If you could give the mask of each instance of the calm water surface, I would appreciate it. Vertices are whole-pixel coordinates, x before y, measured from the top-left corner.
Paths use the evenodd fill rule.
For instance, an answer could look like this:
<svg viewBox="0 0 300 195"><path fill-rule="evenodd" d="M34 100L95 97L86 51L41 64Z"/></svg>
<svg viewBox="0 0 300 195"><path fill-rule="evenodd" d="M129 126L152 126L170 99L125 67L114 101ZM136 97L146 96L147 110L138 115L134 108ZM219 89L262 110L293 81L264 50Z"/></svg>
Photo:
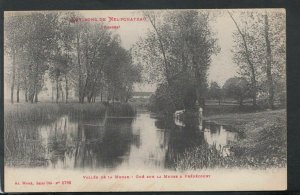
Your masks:
<svg viewBox="0 0 300 195"><path fill-rule="evenodd" d="M172 168L177 157L192 148L205 144L207 148L214 147L219 151L221 156L226 156L230 155L228 144L238 138L237 134L228 130L226 127L202 121L197 124L183 124L183 122L177 120L169 122L157 118L153 115L149 113L140 113L134 118L113 118L86 120L72 120L67 116L62 116L55 121L49 124L29 124L29 126L16 127L25 132L20 141L24 146L15 147L17 151L16 154L24 153L23 159L28 159L29 164L24 166L44 166L48 168L85 169L104 169L108 170L127 169L139 169L148 170ZM11 152L15 149L10 148ZM13 145L7 145L13 148ZM36 132L33 134L29 132Z"/></svg>

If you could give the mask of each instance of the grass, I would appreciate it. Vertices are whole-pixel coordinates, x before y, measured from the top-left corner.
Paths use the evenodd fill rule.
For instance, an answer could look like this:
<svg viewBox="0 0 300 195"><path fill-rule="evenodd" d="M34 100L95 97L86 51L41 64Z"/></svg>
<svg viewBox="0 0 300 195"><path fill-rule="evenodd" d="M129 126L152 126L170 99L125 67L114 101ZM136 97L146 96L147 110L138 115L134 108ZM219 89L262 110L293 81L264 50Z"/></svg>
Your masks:
<svg viewBox="0 0 300 195"><path fill-rule="evenodd" d="M205 117L204 120L206 120L214 122L218 124L226 125L230 125L236 128L240 132L246 132L247 129L245 125L253 124L256 127L261 127L265 124L266 124L276 123L276 121L282 119L286 119L286 111L282 109L281 110L265 111L256 112L250 113L241 113L225 114L221 114L210 116Z"/></svg>
<svg viewBox="0 0 300 195"><path fill-rule="evenodd" d="M47 121L52 119L56 119L60 111L59 106L55 104L46 103L44 104L13 104L5 105L4 112L4 121L5 123L12 122L18 122L37 121Z"/></svg>
<svg viewBox="0 0 300 195"><path fill-rule="evenodd" d="M111 116L120 117L124 116L131 117L135 116L136 112L136 111L133 106L132 106L129 104L122 104L118 102L112 105L112 103L109 107L108 105L108 115Z"/></svg>
<svg viewBox="0 0 300 195"><path fill-rule="evenodd" d="M287 140L286 117L286 110L275 110L273 111L266 111L254 113L240 114L224 114L207 117L204 119L220 124L230 125L235 130L244 134L243 138L231 144L230 147L233 155L226 157L220 156L219 152L213 148L210 148L207 152L201 148L205 146L196 147L193 149L185 152L183 156L176 163L176 169L182 170L191 169L211 168L216 167L238 167L259 168L282 167L286 167L287 161Z"/></svg>
<svg viewBox="0 0 300 195"><path fill-rule="evenodd" d="M69 104L59 104L60 112L60 113L68 115L71 119L79 119L98 118L103 118L105 114L106 110L106 106L104 104L100 103L89 103L83 104L75 103Z"/></svg>
<svg viewBox="0 0 300 195"><path fill-rule="evenodd" d="M187 170L200 169L207 168L222 167L226 167L226 164L224 160L225 158L221 157L219 151L214 147L209 148L208 144L204 144L199 146L195 147L191 150L190 149L185 151L182 155L178 156L175 162L175 169L178 170Z"/></svg>
<svg viewBox="0 0 300 195"><path fill-rule="evenodd" d="M220 104L222 105L214 104L208 104L210 105L205 105L205 109L204 114L206 116L212 116L220 114L220 113L225 114L242 113L250 113L258 111L262 111L262 109L258 107L255 108L251 105L244 105L240 107L239 105L229 104Z"/></svg>
<svg viewBox="0 0 300 195"><path fill-rule="evenodd" d="M87 103L83 104L75 103L67 103L69 104L61 103L57 104L53 103L23 104L17 104L9 105L5 106L4 114L5 122L13 121L16 122L37 121L41 121L45 122L57 119L60 115L68 115L72 118L102 118L105 114L107 107L109 115L114 116L118 115L119 116L135 116L135 111L129 104L117 103L113 104L115 105L110 105L106 106L100 102L96 103Z"/></svg>

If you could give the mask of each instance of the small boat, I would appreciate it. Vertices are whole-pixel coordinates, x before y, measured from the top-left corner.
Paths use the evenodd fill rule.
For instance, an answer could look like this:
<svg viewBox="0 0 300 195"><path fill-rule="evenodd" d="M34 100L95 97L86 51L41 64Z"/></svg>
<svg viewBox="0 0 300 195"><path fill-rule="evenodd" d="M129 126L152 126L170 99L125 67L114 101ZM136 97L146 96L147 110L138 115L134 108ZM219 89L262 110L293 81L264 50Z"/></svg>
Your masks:
<svg viewBox="0 0 300 195"><path fill-rule="evenodd" d="M177 126L185 127L185 125L182 120L183 119L183 115L185 111L186 110L179 110L175 112L174 115L174 121Z"/></svg>

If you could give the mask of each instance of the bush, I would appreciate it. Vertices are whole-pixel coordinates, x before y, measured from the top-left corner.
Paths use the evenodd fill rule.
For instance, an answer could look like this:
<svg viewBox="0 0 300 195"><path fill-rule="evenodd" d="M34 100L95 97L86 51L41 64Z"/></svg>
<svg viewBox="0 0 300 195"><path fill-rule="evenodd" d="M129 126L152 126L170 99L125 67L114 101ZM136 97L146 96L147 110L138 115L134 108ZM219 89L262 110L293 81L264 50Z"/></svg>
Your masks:
<svg viewBox="0 0 300 195"><path fill-rule="evenodd" d="M115 103L112 105L111 103L108 107L108 114L109 116L122 117L132 117L136 115L136 111L130 104L126 103Z"/></svg>

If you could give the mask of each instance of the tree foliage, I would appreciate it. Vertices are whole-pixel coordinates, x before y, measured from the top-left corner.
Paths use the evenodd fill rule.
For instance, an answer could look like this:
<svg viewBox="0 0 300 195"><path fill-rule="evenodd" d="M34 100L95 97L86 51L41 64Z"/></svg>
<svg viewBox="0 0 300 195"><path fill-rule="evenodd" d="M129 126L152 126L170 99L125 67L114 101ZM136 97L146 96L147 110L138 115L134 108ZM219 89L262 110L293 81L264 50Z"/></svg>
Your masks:
<svg viewBox="0 0 300 195"><path fill-rule="evenodd" d="M163 100L159 97L164 97L164 101L168 101L170 105L170 110L185 108L190 109L196 105L196 99L204 107L204 99L207 87L207 71L211 61L211 56L219 51L216 44L216 40L209 24L212 19L208 12L191 10L181 11L175 11L169 11L160 13L154 12L145 12L145 16L150 22L152 28L148 33L145 39L141 40L135 47L135 55L139 64L142 64L145 71L146 80L151 81L159 82L163 90L157 90L156 95L158 100Z"/></svg>
<svg viewBox="0 0 300 195"><path fill-rule="evenodd" d="M234 61L239 67L240 75L246 78L251 84L251 91L254 106L256 103L256 98L259 96L267 96L270 108L274 108L274 101L284 94L285 89L277 90L277 86L285 86L285 65L286 61L285 52L285 16L284 12L278 11L251 11L246 11L237 13L233 12L229 12L237 28L233 35L235 43L233 50L234 56Z"/></svg>
<svg viewBox="0 0 300 195"><path fill-rule="evenodd" d="M109 30L102 28L101 23L94 23L72 22L75 17L81 17L78 12L35 12L31 13L24 13L13 15L8 15L5 19L5 45L8 56L12 59L12 63L9 67L9 82L11 85L11 101L14 101L15 84L17 81L17 99L19 102L19 90L24 91L26 101L34 102L38 102L38 95L42 90L46 80L50 78L54 88L56 89L56 102L64 97L67 103L70 89L76 91L79 98L79 102L83 103L85 98L90 102L95 101L96 96L104 94L112 100L118 99L122 101L127 101L132 91L133 83L139 81L140 75L140 69L133 63L130 51L123 48L119 37L115 35Z"/></svg>
<svg viewBox="0 0 300 195"><path fill-rule="evenodd" d="M235 77L227 80L223 86L223 90L226 97L231 98L232 98L238 101L241 107L243 105L243 101L247 98L250 98L251 96L251 85L245 78L239 77Z"/></svg>
<svg viewBox="0 0 300 195"><path fill-rule="evenodd" d="M218 84L217 82L211 82L208 92L208 93L207 97L211 99L219 100L219 104L222 98L223 94L221 87Z"/></svg>

